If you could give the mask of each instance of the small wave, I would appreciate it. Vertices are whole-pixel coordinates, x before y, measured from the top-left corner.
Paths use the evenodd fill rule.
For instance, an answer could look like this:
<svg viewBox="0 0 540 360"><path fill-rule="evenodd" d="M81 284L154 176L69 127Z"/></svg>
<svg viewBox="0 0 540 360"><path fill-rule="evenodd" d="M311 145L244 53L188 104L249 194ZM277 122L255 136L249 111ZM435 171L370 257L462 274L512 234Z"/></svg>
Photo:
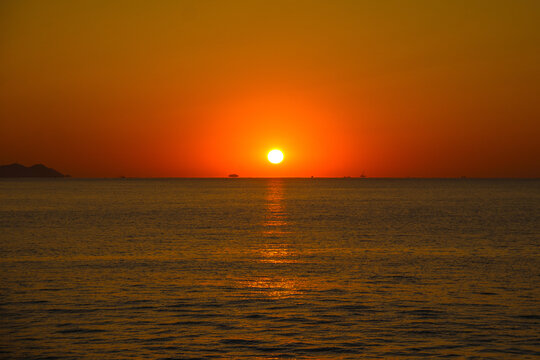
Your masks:
<svg viewBox="0 0 540 360"><path fill-rule="evenodd" d="M505 349L486 349L483 351L490 353L498 353L507 354L520 355L524 355L539 356L540 352L538 351L530 350L519 348L507 348Z"/></svg>
<svg viewBox="0 0 540 360"><path fill-rule="evenodd" d="M0 303L0 306L10 306L15 305L13 306L23 305L42 304L49 303L49 301L45 300L27 300L29 301L11 302L6 302Z"/></svg>
<svg viewBox="0 0 540 360"><path fill-rule="evenodd" d="M145 338L144 343L165 342L172 341L176 339L178 337L170 336L168 337L158 337L146 339Z"/></svg>
<svg viewBox="0 0 540 360"><path fill-rule="evenodd" d="M339 353L343 354L347 353L352 354L357 354L361 353L361 349L356 349L339 347L335 346L328 346L324 347L318 347L308 348L302 349L302 352L313 353L319 353L334 354Z"/></svg>
<svg viewBox="0 0 540 360"><path fill-rule="evenodd" d="M263 314L247 314L249 315L245 315L244 318L249 319L266 319L268 320L275 319L275 316L270 316Z"/></svg>
<svg viewBox="0 0 540 360"><path fill-rule="evenodd" d="M219 341L221 342L219 343L230 345L256 345L263 344L266 342L258 340L237 339L224 339Z"/></svg>
<svg viewBox="0 0 540 360"><path fill-rule="evenodd" d="M213 326L214 324L213 322L205 321L191 320L188 320L184 321L179 321L171 323L161 324L163 326Z"/></svg>
<svg viewBox="0 0 540 360"><path fill-rule="evenodd" d="M129 305L139 304L144 303L148 303L152 302L151 300L143 299L139 299L137 300L128 300L123 302L122 304Z"/></svg>
<svg viewBox="0 0 540 360"><path fill-rule="evenodd" d="M100 329L95 329L77 328L70 328L72 329L67 329L59 330L56 332L62 334L77 333L97 333L106 332L106 330Z"/></svg>
<svg viewBox="0 0 540 360"><path fill-rule="evenodd" d="M473 292L474 294L485 295L491 296L494 295L499 295L498 293L492 292Z"/></svg>
<svg viewBox="0 0 540 360"><path fill-rule="evenodd" d="M304 317L294 316L290 316L292 317L284 317L276 319L276 321L280 322L284 322L303 323L309 323L313 321L309 319Z"/></svg>
<svg viewBox="0 0 540 360"><path fill-rule="evenodd" d="M439 318L446 314L444 311L437 310L431 309L415 309L413 310L401 311L402 314L415 316L423 318Z"/></svg>
<svg viewBox="0 0 540 360"><path fill-rule="evenodd" d="M515 317L522 319L535 320L540 320L540 315L534 314L528 314L526 315L519 315Z"/></svg>
<svg viewBox="0 0 540 360"><path fill-rule="evenodd" d="M340 288L331 288L333 289L328 289L319 291L319 293L328 294L344 294L348 291Z"/></svg>
<svg viewBox="0 0 540 360"><path fill-rule="evenodd" d="M181 357L172 357L160 358L160 360L206 360L210 358L221 358L221 356L214 356L196 357L189 357L183 356Z"/></svg>
<svg viewBox="0 0 540 360"><path fill-rule="evenodd" d="M275 305L277 306L273 306L267 307L267 309L272 310L281 310L290 309L294 309L298 308L298 305Z"/></svg>
<svg viewBox="0 0 540 360"><path fill-rule="evenodd" d="M237 329L240 327L234 325L218 323L213 325L218 329L223 330L230 330Z"/></svg>
<svg viewBox="0 0 540 360"><path fill-rule="evenodd" d="M354 304L349 305L339 305L332 308L334 310L343 310L351 312L356 312L360 311L364 312L368 310L372 310L373 308L369 306L358 304Z"/></svg>
<svg viewBox="0 0 540 360"><path fill-rule="evenodd" d="M75 308L77 309L71 308L51 308L53 309L48 309L47 312L52 313L66 313L70 314L85 313L91 313L101 311L105 309L97 308Z"/></svg>
<svg viewBox="0 0 540 360"><path fill-rule="evenodd" d="M141 305L139 306L132 306L122 307L122 309L129 310L140 310L155 309L155 307L150 305Z"/></svg>

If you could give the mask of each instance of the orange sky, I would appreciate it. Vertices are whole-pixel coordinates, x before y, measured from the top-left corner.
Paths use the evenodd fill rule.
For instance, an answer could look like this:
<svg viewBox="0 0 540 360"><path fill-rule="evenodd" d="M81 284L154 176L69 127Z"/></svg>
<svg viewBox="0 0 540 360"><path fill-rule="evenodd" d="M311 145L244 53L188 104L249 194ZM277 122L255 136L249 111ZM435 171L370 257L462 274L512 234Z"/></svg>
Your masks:
<svg viewBox="0 0 540 360"><path fill-rule="evenodd" d="M16 162L29 165L40 162L65 173L80 177L137 176L227 176L230 172L248 176L358 176L363 172L372 177L540 177L540 1L210 1L6 1L0 2L0 164ZM276 147L286 154L281 165L268 164L266 153Z"/></svg>

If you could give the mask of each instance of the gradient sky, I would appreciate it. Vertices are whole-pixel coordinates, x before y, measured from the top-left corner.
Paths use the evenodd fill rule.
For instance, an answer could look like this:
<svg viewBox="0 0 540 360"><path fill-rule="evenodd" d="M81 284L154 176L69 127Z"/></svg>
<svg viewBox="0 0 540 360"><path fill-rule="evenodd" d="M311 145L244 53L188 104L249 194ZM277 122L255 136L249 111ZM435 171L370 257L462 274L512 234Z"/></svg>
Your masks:
<svg viewBox="0 0 540 360"><path fill-rule="evenodd" d="M363 172L372 177L540 177L540 1L253 1L12 1L0 2L0 163L45 164L67 174L80 177L137 176L227 176L230 172L248 176L358 176ZM283 150L286 159L280 166L267 163L266 153L274 147Z"/></svg>

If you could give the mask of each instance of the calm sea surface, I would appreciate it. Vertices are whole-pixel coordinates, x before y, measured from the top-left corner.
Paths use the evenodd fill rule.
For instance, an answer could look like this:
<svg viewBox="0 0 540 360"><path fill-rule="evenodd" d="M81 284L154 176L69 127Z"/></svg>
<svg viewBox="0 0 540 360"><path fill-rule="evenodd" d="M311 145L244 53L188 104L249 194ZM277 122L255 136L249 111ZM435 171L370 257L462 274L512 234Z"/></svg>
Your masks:
<svg viewBox="0 0 540 360"><path fill-rule="evenodd" d="M235 179L105 180L0 180L0 358L146 359L275 358L321 359L396 358L540 358L540 180Z"/></svg>

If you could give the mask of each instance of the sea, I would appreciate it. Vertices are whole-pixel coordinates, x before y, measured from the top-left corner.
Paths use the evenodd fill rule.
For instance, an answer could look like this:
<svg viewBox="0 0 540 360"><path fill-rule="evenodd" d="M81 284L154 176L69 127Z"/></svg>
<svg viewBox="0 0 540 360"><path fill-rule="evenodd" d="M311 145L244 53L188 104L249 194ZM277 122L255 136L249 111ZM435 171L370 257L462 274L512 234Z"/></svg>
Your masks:
<svg viewBox="0 0 540 360"><path fill-rule="evenodd" d="M0 359L449 359L540 359L540 180L536 179L277 179L4 179L0 180Z"/></svg>

